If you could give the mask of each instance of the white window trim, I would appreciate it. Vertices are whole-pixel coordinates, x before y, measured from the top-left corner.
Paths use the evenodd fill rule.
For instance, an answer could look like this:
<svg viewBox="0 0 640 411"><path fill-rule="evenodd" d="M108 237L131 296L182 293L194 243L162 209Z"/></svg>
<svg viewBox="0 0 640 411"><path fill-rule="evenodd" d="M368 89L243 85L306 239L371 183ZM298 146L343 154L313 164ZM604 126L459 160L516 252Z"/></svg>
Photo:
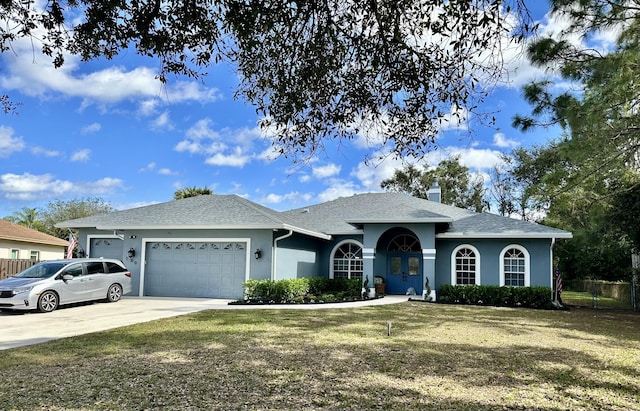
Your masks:
<svg viewBox="0 0 640 411"><path fill-rule="evenodd" d="M530 287L530 256L528 250L524 247L520 245L516 244L511 244L502 249L500 256L500 269L499 273L500 277L500 286L505 286L505 274L504 257L506 253L509 249L516 249L524 253L525 261L525 287Z"/></svg>
<svg viewBox="0 0 640 411"><path fill-rule="evenodd" d="M462 244L457 247L452 251L451 256L451 285L457 285L456 264L456 255L458 251L464 248L471 249L475 253L476 257L476 270L475 285L481 285L481 275L480 254L477 248L472 245L468 244Z"/></svg>
<svg viewBox="0 0 640 411"><path fill-rule="evenodd" d="M330 279L334 279L334 260L336 251L343 245L347 243L350 243L358 245L361 249L363 253L363 260L364 258L364 247L362 243L356 240L347 239L347 240L340 241L340 242L335 245L330 254L330 258L329 262L330 266L329 277ZM364 271L363 273L363 279L364 277Z"/></svg>

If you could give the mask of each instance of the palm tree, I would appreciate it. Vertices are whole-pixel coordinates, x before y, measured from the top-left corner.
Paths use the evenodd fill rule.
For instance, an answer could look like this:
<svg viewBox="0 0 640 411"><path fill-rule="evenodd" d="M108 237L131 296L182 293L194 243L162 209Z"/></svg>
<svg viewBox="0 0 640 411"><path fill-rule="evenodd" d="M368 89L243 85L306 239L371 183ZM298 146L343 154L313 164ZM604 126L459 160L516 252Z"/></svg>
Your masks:
<svg viewBox="0 0 640 411"><path fill-rule="evenodd" d="M4 218L4 219L13 223L21 225L26 227L35 229L42 224L38 218L39 214L36 208L23 207L21 210L15 212L10 216Z"/></svg>
<svg viewBox="0 0 640 411"><path fill-rule="evenodd" d="M212 190L206 187L198 187L194 186L192 187L188 187L181 189L176 190L174 194L174 200L182 199L202 195L209 195L213 194Z"/></svg>

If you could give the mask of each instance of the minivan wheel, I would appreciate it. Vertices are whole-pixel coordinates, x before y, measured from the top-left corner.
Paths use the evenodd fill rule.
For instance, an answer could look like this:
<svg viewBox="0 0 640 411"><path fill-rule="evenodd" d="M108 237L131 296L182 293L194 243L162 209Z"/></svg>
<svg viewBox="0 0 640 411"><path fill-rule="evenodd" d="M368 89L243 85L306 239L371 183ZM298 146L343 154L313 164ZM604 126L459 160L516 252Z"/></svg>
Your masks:
<svg viewBox="0 0 640 411"><path fill-rule="evenodd" d="M56 293L52 291L46 291L41 294L38 300L37 308L41 312L45 313L54 311L58 307L59 303L58 297Z"/></svg>
<svg viewBox="0 0 640 411"><path fill-rule="evenodd" d="M122 295L122 287L118 284L113 284L109 287L107 295L107 302L116 302L120 300Z"/></svg>

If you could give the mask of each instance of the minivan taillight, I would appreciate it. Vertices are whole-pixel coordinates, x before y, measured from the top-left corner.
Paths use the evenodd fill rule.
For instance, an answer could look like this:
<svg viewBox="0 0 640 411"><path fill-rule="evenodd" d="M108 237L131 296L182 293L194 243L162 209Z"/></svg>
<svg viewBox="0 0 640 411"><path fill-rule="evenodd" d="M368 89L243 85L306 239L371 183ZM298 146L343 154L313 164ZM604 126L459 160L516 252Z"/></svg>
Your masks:
<svg viewBox="0 0 640 411"><path fill-rule="evenodd" d="M129 272L125 272L124 276L125 274L125 276L130 278L131 277L131 273Z"/></svg>

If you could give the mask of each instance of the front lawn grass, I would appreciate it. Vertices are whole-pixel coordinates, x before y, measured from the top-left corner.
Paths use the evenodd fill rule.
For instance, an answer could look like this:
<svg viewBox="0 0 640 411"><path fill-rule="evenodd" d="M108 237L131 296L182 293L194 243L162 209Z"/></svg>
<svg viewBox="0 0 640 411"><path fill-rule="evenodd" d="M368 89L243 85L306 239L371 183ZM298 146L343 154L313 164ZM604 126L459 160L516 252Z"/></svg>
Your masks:
<svg viewBox="0 0 640 411"><path fill-rule="evenodd" d="M626 310L632 309L632 304L630 300L623 300L607 297L599 296L594 300L593 296L590 292L568 291L563 291L561 296L563 304L587 307L591 307L595 304L597 309L598 308L628 309Z"/></svg>
<svg viewBox="0 0 640 411"><path fill-rule="evenodd" d="M327 310L235 310L209 311L0 352L0 410L153 410L370 410L637 410L640 406L640 314L586 309L557 311L445 305L410 302L395 305ZM391 322L391 336L387 336L387 323Z"/></svg>

